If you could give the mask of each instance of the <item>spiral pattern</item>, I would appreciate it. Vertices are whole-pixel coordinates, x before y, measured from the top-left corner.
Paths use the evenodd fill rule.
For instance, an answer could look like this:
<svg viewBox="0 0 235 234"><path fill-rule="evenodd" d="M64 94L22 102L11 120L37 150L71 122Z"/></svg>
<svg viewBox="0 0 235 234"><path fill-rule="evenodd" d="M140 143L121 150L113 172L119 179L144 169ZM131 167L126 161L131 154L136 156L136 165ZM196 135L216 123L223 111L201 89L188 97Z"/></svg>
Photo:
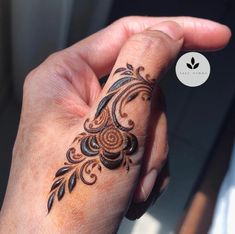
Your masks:
<svg viewBox="0 0 235 234"><path fill-rule="evenodd" d="M121 132L113 126L109 126L101 132L100 133L97 138L97 140L100 146L102 146L103 149L111 153L115 153L120 152L123 148L124 142L124 138Z"/></svg>

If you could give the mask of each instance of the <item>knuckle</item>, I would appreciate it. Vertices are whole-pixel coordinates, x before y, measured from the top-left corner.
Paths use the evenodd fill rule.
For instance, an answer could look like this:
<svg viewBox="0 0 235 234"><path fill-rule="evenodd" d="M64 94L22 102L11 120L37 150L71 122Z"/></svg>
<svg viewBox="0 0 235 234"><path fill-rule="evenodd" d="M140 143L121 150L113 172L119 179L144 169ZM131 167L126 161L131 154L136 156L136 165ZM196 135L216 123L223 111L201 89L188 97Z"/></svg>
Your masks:
<svg viewBox="0 0 235 234"><path fill-rule="evenodd" d="M156 32L146 31L145 32L137 34L136 34L130 38L130 41L136 44L136 46L141 48L145 50L154 50L162 48L166 49L167 45L166 39L161 35L160 34L156 34Z"/></svg>
<svg viewBox="0 0 235 234"><path fill-rule="evenodd" d="M114 20L114 24L118 24L125 25L129 24L129 22L131 22L135 20L135 16L127 16L120 18L115 21Z"/></svg>
<svg viewBox="0 0 235 234"><path fill-rule="evenodd" d="M56 61L60 58L61 52L55 52L51 54L50 54L45 61L52 62Z"/></svg>
<svg viewBox="0 0 235 234"><path fill-rule="evenodd" d="M30 72L26 77L23 84L23 92L27 91L30 87L33 80L34 79L37 68L36 68L31 71Z"/></svg>
<svg viewBox="0 0 235 234"><path fill-rule="evenodd" d="M45 62L47 65L48 72L54 76L65 77L71 76L73 74L74 70L72 65L74 62L70 55L66 50L61 50L63 51L56 52L52 54L47 58Z"/></svg>
<svg viewBox="0 0 235 234"><path fill-rule="evenodd" d="M51 68L56 71L60 72L66 68L70 63L71 62L68 55L65 50L64 50L57 52L53 53L50 55L48 57L45 61L44 63L47 63L49 68Z"/></svg>
<svg viewBox="0 0 235 234"><path fill-rule="evenodd" d="M68 77L68 72L66 72L70 69L66 67L70 66L69 65L65 60L59 60L61 61L54 62L50 67L50 73L54 75L52 76L59 77Z"/></svg>

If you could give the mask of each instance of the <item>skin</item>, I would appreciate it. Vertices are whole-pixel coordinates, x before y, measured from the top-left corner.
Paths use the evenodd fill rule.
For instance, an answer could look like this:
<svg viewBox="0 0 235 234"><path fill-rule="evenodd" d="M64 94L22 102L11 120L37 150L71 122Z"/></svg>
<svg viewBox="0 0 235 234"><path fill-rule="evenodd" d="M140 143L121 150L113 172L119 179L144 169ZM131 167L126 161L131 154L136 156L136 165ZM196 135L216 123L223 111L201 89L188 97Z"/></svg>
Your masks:
<svg viewBox="0 0 235 234"><path fill-rule="evenodd" d="M24 86L23 104L19 129L13 152L12 164L8 186L3 206L0 215L0 233L115 233L125 214L131 219L139 218L167 185L168 177L166 162L168 149L167 140L167 124L164 109L164 101L159 88L155 85L151 101L144 104L139 97L129 106L127 111L132 120L137 124L133 131L139 141L139 151L134 155L135 161L128 173L122 168L111 170L103 168L95 185L89 186L79 182L72 193L67 193L61 202L56 201L48 215L46 205L50 189L55 173L63 164L65 160L65 154L75 137L84 130L83 125L85 119L94 117L99 101L106 95L109 88L120 77L113 74L116 69L130 63L135 67L144 66L146 74L158 79L166 70L181 50L215 50L223 48L229 41L231 34L230 30L225 26L208 20L186 17L158 18L154 17L126 17L115 22L106 28L68 48L52 55L44 62L30 73L26 79ZM98 78L110 73L111 74L103 89L101 89Z"/></svg>

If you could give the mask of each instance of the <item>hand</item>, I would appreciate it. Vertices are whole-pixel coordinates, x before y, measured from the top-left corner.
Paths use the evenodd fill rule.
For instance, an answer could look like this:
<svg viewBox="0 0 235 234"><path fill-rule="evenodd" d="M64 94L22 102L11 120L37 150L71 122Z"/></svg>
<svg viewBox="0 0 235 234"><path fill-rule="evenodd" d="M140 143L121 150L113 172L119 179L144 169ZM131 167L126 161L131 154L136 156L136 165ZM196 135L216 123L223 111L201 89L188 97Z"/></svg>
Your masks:
<svg viewBox="0 0 235 234"><path fill-rule="evenodd" d="M222 48L228 43L231 33L227 27L207 20L185 17L166 18L144 17L128 17L119 20L97 33L64 50L51 55L47 60L29 74L25 81L22 111L19 129L13 152L12 164L8 187L0 217L0 233L112 233L116 231L125 213L131 220L140 217L156 197L156 188L160 193L167 184L168 176L166 163L167 149L167 128L163 98L156 81L182 49L193 50L216 50ZM109 78L104 87L100 87L99 78L110 73Z"/></svg>

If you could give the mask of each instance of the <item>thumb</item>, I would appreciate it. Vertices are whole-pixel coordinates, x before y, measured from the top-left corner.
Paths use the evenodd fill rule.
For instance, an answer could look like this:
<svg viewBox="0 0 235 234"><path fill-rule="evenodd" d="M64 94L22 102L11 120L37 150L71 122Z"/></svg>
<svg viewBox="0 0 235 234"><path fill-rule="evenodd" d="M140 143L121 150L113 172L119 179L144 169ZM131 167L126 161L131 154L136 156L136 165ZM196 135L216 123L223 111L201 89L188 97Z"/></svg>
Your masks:
<svg viewBox="0 0 235 234"><path fill-rule="evenodd" d="M96 122L104 124L100 129L102 132L97 139L102 145L103 152L101 158L102 163L109 169L113 169L119 167L122 163L129 171L129 163L131 156L143 148L146 135L147 123L150 113L150 103L155 84L157 83L161 75L177 55L180 50L183 43L183 32L178 24L171 22L164 22L142 33L132 36L127 42L121 50L113 70L108 80L101 93L100 100L94 110L93 116L95 116L92 125L94 127Z"/></svg>
<svg viewBox="0 0 235 234"><path fill-rule="evenodd" d="M101 227L107 227L106 233L113 233L116 229L125 213L129 203L130 197L135 188L141 165L141 160L143 155L147 125L150 113L150 105L151 97L154 87L160 76L163 73L180 50L183 43L183 32L178 24L171 22L165 22L141 33L133 36L129 39L121 50L113 70L101 93L99 98L81 127L81 131L74 140L72 145L68 150L66 155L67 159L64 166L57 171L49 194L47 206L49 214L53 206L52 218L59 212L61 206L70 208L74 211L87 210L92 210L92 212L84 214L86 227L90 227L89 224L94 221L94 217L100 216L100 211L106 210L102 214L102 218L97 219L93 226ZM63 220L69 220L69 213L67 217L63 216ZM80 198L82 202L77 202L77 198ZM155 181L156 177L151 179Z"/></svg>

